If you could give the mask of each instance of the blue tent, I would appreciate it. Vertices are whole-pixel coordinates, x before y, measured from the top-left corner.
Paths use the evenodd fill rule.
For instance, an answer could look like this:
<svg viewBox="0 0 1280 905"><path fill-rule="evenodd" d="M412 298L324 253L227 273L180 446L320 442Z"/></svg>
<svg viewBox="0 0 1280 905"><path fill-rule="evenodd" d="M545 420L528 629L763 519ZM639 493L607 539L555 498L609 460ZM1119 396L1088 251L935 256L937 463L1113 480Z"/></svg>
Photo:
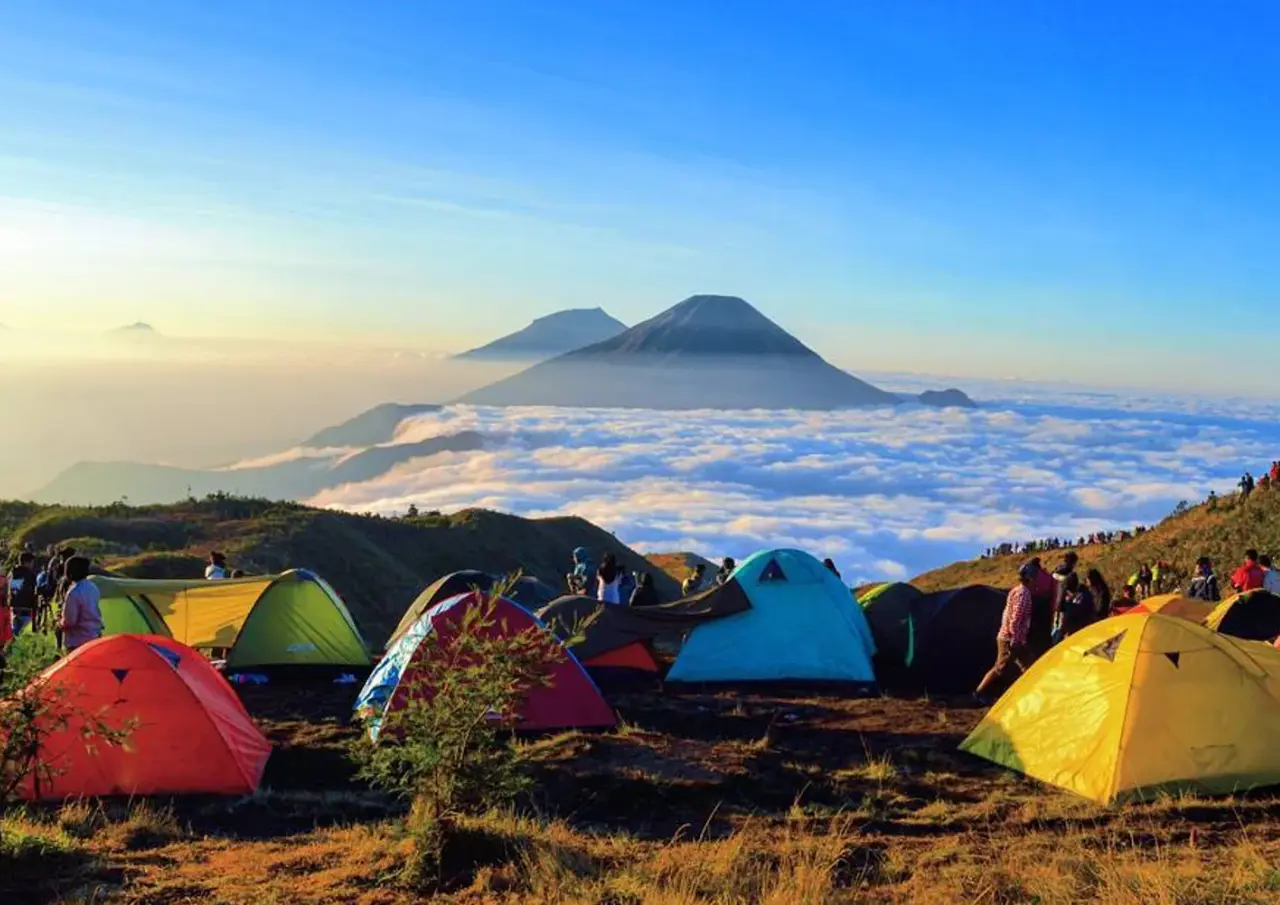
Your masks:
<svg viewBox="0 0 1280 905"><path fill-rule="evenodd" d="M747 611L698 626L691 633L666 679L671 682L812 680L875 683L872 661L876 649L868 623L849 588L812 556L799 550L780 549L759 552L742 562L724 588L726 593L744 593L752 607Z"/></svg>

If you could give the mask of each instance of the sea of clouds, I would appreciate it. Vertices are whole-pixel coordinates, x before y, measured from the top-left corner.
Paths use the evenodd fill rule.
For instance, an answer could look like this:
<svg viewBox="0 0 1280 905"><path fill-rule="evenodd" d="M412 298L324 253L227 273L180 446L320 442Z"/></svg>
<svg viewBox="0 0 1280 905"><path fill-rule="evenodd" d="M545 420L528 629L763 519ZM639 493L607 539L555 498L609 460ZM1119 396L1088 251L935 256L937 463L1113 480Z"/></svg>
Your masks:
<svg viewBox="0 0 1280 905"><path fill-rule="evenodd" d="M401 513L412 503L424 511L484 507L531 516L575 514L594 521L641 551L693 550L709 557L743 556L764 546L793 546L834 558L849 581L907 577L1001 543L1047 536L1068 536L1156 522L1182 501L1230 491L1245 467L1259 475L1280 453L1280 403L1129 395L989 385L979 410L865 409L840 412L718 411L662 412L655 411L453 407L403 423L397 444L474 429L487 437L484 451L413 460L374 480L327 490L309 502L348 510Z"/></svg>

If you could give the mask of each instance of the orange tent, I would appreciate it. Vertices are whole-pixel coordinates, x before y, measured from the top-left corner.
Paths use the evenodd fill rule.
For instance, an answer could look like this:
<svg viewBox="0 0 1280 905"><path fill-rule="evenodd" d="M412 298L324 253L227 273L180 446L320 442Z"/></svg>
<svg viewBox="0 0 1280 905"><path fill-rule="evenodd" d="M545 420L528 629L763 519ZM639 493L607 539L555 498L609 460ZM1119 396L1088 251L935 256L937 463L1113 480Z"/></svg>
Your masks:
<svg viewBox="0 0 1280 905"><path fill-rule="evenodd" d="M657 675L660 671L660 666L650 646L644 641L635 641L622 647L606 652L588 660L582 661L582 665L589 670L606 670L611 669L634 670L644 674Z"/></svg>
<svg viewBox="0 0 1280 905"><path fill-rule="evenodd" d="M175 793L248 794L257 789L271 748L228 683L201 654L172 639L143 635L117 635L90 642L47 669L26 691L48 697L38 774L29 778L21 793L29 800L90 796L171 794ZM128 730L124 745L113 745L84 734L95 725Z"/></svg>

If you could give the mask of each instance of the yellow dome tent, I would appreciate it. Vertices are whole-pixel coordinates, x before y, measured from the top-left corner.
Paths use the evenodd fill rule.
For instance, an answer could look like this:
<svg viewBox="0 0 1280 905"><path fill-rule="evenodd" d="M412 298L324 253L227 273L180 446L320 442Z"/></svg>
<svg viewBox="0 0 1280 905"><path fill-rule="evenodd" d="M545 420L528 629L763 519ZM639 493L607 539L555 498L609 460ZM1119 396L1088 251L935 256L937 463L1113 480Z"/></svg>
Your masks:
<svg viewBox="0 0 1280 905"><path fill-rule="evenodd" d="M90 578L100 591L105 634L146 633L166 635L196 649L227 649L227 670L261 667L316 666L368 667L373 662L353 618L336 592L321 577L301 568L276 575L226 580L149 580L102 576Z"/></svg>
<svg viewBox="0 0 1280 905"><path fill-rule="evenodd" d="M1134 613L1095 623L1052 648L1006 692L963 743L960 749L1104 804L1151 797L1156 791L1184 789L1207 794L1226 794L1250 788L1280 783L1280 652L1266 645L1233 639L1174 616Z"/></svg>
<svg viewBox="0 0 1280 905"><path fill-rule="evenodd" d="M1151 597L1141 602L1135 610L1174 616L1198 623L1203 623L1213 611L1214 605L1204 601L1185 597L1177 593L1170 593Z"/></svg>

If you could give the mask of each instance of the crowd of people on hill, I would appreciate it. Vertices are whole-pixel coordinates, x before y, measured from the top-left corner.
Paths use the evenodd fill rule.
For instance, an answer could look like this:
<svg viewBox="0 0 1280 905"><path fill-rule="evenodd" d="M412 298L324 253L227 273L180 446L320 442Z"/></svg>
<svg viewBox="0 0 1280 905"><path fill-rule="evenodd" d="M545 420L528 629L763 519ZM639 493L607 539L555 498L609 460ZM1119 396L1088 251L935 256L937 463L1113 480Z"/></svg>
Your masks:
<svg viewBox="0 0 1280 905"><path fill-rule="evenodd" d="M626 569L619 565L614 554L605 552L598 567L593 566L589 550L580 546L572 552L573 568L565 577L568 594L592 597L610 605L651 606L661 603L652 574L648 572L628 573ZM706 564L698 562L681 584L681 597L688 598L708 589L723 585L732 577L738 566L734 558L725 556L713 577L708 578ZM841 575L832 559L828 558L823 561L823 566L839 579Z"/></svg>
<svg viewBox="0 0 1280 905"><path fill-rule="evenodd" d="M14 555L5 554L0 560L9 564L8 570L0 571L0 672L3 668L5 649L20 632L28 631L52 633L60 649L69 653L102 635L104 629L99 590L88 578L105 572L73 547L52 547L41 555L26 545ZM205 579L222 580L244 577L243 571L229 569L224 553L210 553L205 572Z"/></svg>
<svg viewBox="0 0 1280 905"><path fill-rule="evenodd" d="M1069 550L1052 573L1045 570L1038 556L1020 566L1017 584L1009 591L997 636L997 660L981 681L974 696L985 702L989 690L1014 670L1023 671L1051 647L1100 619L1128 612L1144 600L1169 590L1167 578L1173 573L1169 564L1161 561L1152 566L1144 564L1126 580L1117 598L1098 569L1089 569L1082 578L1078 572L1079 555ZM1230 588L1238 594L1261 590L1280 595L1280 570L1274 566L1272 558L1251 548L1245 551L1243 562L1231 575ZM1211 558L1200 557L1190 580L1182 590L1183 596L1214 604L1223 598Z"/></svg>
<svg viewBox="0 0 1280 905"><path fill-rule="evenodd" d="M1143 534L1148 530L1147 526L1138 525L1131 530L1109 531L1100 531L1076 538L1052 537L1018 543L1004 543L985 549L980 558L989 559L1014 555L1025 555L1048 552L1071 548L1080 548L1098 545L1108 545L1125 541Z"/></svg>

